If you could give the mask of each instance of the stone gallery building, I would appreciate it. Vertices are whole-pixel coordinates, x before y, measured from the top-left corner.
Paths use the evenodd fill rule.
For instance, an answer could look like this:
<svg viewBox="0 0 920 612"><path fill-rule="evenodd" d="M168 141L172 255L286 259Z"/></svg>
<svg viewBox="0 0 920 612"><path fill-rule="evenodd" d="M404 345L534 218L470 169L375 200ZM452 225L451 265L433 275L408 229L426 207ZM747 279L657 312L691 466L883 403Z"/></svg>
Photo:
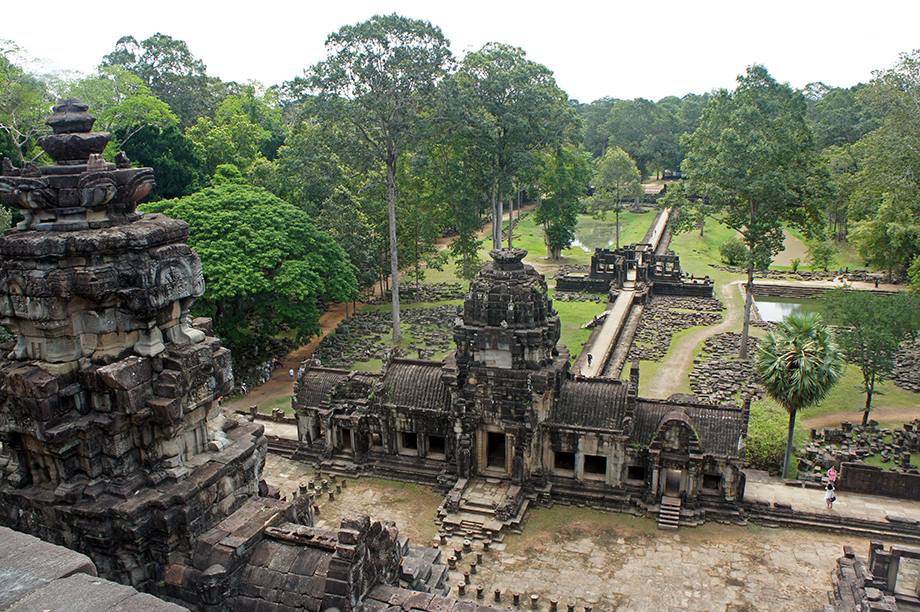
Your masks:
<svg viewBox="0 0 920 612"><path fill-rule="evenodd" d="M523 261L525 250L493 250L492 260L472 283L454 327L456 351L443 362L391 359L380 375L325 368L315 362L306 364L297 378L294 401L301 444L299 456L341 471L365 471L452 488L442 507L441 518L446 531L476 535L519 521L529 502L560 498L613 508L657 511L662 526L735 516L745 487L742 467L748 410L726 405L709 405L676 396L664 401L639 398L639 370L634 365L628 380L574 378L569 371L569 352L559 344L560 320L552 306L544 277Z"/></svg>

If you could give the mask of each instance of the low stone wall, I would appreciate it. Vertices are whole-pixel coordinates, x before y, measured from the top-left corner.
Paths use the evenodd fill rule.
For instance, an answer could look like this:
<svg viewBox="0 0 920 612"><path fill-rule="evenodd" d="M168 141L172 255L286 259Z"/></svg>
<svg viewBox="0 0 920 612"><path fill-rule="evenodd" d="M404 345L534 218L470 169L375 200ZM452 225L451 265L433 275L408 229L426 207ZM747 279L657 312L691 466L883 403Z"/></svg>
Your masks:
<svg viewBox="0 0 920 612"><path fill-rule="evenodd" d="M873 466L857 463L842 463L842 468L838 481L838 488L842 491L871 494L920 501L920 474L890 471Z"/></svg>
<svg viewBox="0 0 920 612"><path fill-rule="evenodd" d="M754 296L783 297L793 299L803 299L821 297L837 287L832 287L801 285L794 285L790 284L786 285L764 283L759 285L755 280L754 289ZM897 292L882 290L872 290L876 294L893 295Z"/></svg>
<svg viewBox="0 0 920 612"><path fill-rule="evenodd" d="M912 341L907 341L902 344L896 356L896 366L892 378L894 384L909 391L920 392L920 339ZM918 398L918 404L920 404L920 398Z"/></svg>
<svg viewBox="0 0 920 612"><path fill-rule="evenodd" d="M673 334L678 331L695 326L715 325L722 320L721 312L724 308L721 302L713 298L678 296L655 296L644 309L629 353L628 360L636 359L658 361L666 354Z"/></svg>
<svg viewBox="0 0 920 612"><path fill-rule="evenodd" d="M556 290L561 291L574 292L607 293L610 288L611 282L609 279L594 279L587 276L577 276L567 275L556 278Z"/></svg>

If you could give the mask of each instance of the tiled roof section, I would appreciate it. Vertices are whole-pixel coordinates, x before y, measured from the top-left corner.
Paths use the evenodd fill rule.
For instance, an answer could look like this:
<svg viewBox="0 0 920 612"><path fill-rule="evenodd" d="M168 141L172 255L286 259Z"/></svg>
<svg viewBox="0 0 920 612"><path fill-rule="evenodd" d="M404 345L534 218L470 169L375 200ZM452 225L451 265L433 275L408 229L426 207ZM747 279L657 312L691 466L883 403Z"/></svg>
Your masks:
<svg viewBox="0 0 920 612"><path fill-rule="evenodd" d="M321 611L326 585L326 574L334 552L316 547L297 545L266 538L256 545L248 562L239 575L239 593L230 604L232 609L249 610L262 609L281 610L300 610Z"/></svg>
<svg viewBox="0 0 920 612"><path fill-rule="evenodd" d="M550 418L551 422L562 425L587 427L600 429L619 430L626 407L627 385L619 381L598 379L583 379L581 380L567 380L563 382L559 397L555 404Z"/></svg>
<svg viewBox="0 0 920 612"><path fill-rule="evenodd" d="M316 408L329 397L337 384L349 377L349 371L325 368L308 368L303 372L297 386L296 399L297 405L304 408Z"/></svg>
<svg viewBox="0 0 920 612"><path fill-rule="evenodd" d="M447 410L449 406L449 392L441 378L442 364L438 362L394 359L389 364L383 379L382 403L410 408L434 410Z"/></svg>
<svg viewBox="0 0 920 612"><path fill-rule="evenodd" d="M672 411L683 412L689 417L700 437L700 445L704 453L732 457L738 456L738 445L742 435L744 417L741 409L729 406L713 406L701 404L682 404L673 402L644 400L640 399L637 406L634 426L631 440L645 446L650 444L661 424L662 419Z"/></svg>

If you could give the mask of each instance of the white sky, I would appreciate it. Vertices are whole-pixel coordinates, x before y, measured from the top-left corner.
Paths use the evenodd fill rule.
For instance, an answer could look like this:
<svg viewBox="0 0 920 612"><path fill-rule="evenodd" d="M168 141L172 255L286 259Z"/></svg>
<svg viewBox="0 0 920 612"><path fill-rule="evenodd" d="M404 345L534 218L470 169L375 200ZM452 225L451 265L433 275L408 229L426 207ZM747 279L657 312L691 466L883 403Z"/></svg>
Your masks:
<svg viewBox="0 0 920 612"><path fill-rule="evenodd" d="M751 63L764 63L776 79L800 87L814 80L845 87L870 78L872 70L893 66L899 53L920 47L920 0L763 0L605 1L397 0L204 1L200 0L95 0L83 3L58 0L35 2L9 0L0 12L0 39L11 39L53 68L90 72L121 35L131 34L140 40L158 31L186 41L194 54L205 62L210 73L227 80L257 80L267 85L290 79L324 56L325 37L342 25L361 21L376 13L397 13L430 21L442 29L458 55L494 40L524 47L529 58L547 65L555 74L558 83L572 97L587 102L603 96L652 99L733 86L735 76Z"/></svg>

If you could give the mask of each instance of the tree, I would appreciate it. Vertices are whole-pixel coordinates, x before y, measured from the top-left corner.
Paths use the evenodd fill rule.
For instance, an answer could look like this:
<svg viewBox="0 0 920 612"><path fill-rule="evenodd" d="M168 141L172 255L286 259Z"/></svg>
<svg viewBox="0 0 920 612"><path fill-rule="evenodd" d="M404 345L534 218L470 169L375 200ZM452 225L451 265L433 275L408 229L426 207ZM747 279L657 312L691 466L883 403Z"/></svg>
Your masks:
<svg viewBox="0 0 920 612"><path fill-rule="evenodd" d="M857 158L858 169L853 178L854 184L849 200L850 213L854 220L852 238L861 256L869 263L890 271L905 271L920 251L920 114L917 110L920 106L920 49L904 55L893 69L877 72L873 81L859 92L859 100L879 118L879 126L852 147Z"/></svg>
<svg viewBox="0 0 920 612"><path fill-rule="evenodd" d="M326 39L327 59L313 66L309 72L309 83L318 95L317 106L326 116L349 122L377 158L385 164L386 174L392 294L393 342L401 342L399 295L399 273L396 212L397 204L396 174L401 153L417 132L425 108L430 105L437 83L444 74L451 57L448 43L440 29L426 22L393 15L377 16L353 26L345 26Z"/></svg>
<svg viewBox="0 0 920 612"><path fill-rule="evenodd" d="M14 58L21 50L9 41L0 40L0 136L0 152L9 155L21 165L40 154L37 150L37 139L49 130L44 123L51 109L51 97L44 83L36 77L27 73L14 62Z"/></svg>
<svg viewBox="0 0 920 612"><path fill-rule="evenodd" d="M112 132L117 136L117 147L124 147L136 134L148 127L161 130L178 125L179 119L164 101L157 98L138 76L121 67L113 66L101 69L97 75L80 80L70 85L66 96L78 98L89 106L96 119L94 129Z"/></svg>
<svg viewBox="0 0 920 612"><path fill-rule="evenodd" d="M204 172L209 175L214 173L217 167L222 164L232 164L247 174L255 162L262 158L262 149L272 138L271 132L252 120L249 114L238 109L229 96L225 101L227 107L222 103L214 118L202 117L193 125L186 130L186 135L195 144L204 163Z"/></svg>
<svg viewBox="0 0 920 612"><path fill-rule="evenodd" d="M120 67L135 74L142 79L156 97L165 101L180 119L183 126L191 126L199 117L211 115L220 99L227 93L226 88L219 80L208 76L204 63L193 55L185 42L161 33L157 33L139 43L133 36L124 36L117 41L114 50L103 57L100 68L115 66Z"/></svg>
<svg viewBox="0 0 920 612"><path fill-rule="evenodd" d="M747 358L754 275L759 262L768 261L782 249L784 223L799 226L811 236L822 228L821 211L830 191L826 170L819 161L805 117L805 102L802 95L775 81L764 67L754 65L738 78L738 87L732 92L722 90L713 95L702 116L699 127L687 139L688 153L681 170L687 179L687 193L694 194L696 199L687 197L679 205L692 209L702 203L717 214L721 222L739 233L748 250L746 295L740 357Z"/></svg>
<svg viewBox="0 0 920 612"><path fill-rule="evenodd" d="M156 176L156 185L152 195L152 199L167 199L189 195L203 186L207 177L202 173L203 161L200 156L198 150L177 125L172 125L164 128L145 126L138 131L121 147L131 160L138 165L152 167ZM116 138L121 138L116 131Z"/></svg>
<svg viewBox="0 0 920 612"><path fill-rule="evenodd" d="M556 84L551 71L541 64L528 60L522 49L498 43L489 43L478 51L467 55L461 64L455 80L457 96L463 99L467 115L465 119L472 141L480 148L482 157L490 162L490 171L493 227L493 248L501 248L504 201L510 200L524 178L532 173L537 161L537 154L542 148L563 142L567 135L578 130L578 119L565 94Z"/></svg>
<svg viewBox="0 0 920 612"><path fill-rule="evenodd" d="M911 284L911 290L916 293L920 293L920 254L914 260L908 272Z"/></svg>
<svg viewBox="0 0 920 612"><path fill-rule="evenodd" d="M592 171L589 153L580 147L572 145L562 145L544 155L543 164L540 180L541 197L536 213L536 222L543 226L544 238L550 258L556 260L560 259L562 250L569 247L575 239L575 231L581 206L581 201L587 191Z"/></svg>
<svg viewBox="0 0 920 612"><path fill-rule="evenodd" d="M310 119L305 119L293 124L284 143L278 149L274 160L257 160L250 170L251 179L255 184L271 191L280 197L312 214L319 215L323 209L324 203L336 192L337 188L344 185L352 171L340 155L340 150L329 129ZM345 186L349 197L354 196L354 186Z"/></svg>
<svg viewBox="0 0 920 612"><path fill-rule="evenodd" d="M816 239L808 242L807 246L809 259L813 269L820 269L826 272L835 263L837 250L832 241Z"/></svg>
<svg viewBox="0 0 920 612"><path fill-rule="evenodd" d="M798 412L821 401L841 377L845 364L844 360L828 327L817 313L792 314L777 325L776 329L760 342L754 361L755 372L768 395L785 408L789 416L786 449L783 462L782 476L788 479L796 416Z"/></svg>
<svg viewBox="0 0 920 612"><path fill-rule="evenodd" d="M860 368L863 378L863 386L866 396L863 418L863 425L868 422L872 399L877 383L890 377L894 369L897 351L902 342L916 336L920 327L920 300L917 296L903 293L892 296L878 295L865 291L838 289L829 293L823 300L823 306L829 323L835 326L835 334L846 360Z"/></svg>
<svg viewBox="0 0 920 612"><path fill-rule="evenodd" d="M260 346L283 330L288 330L297 342L319 332L320 303L352 300L357 294L355 271L341 247L325 233L318 230L303 211L264 190L247 184L234 166L220 166L211 186L186 197L145 204L144 211L162 213L189 222L189 244L201 257L207 289L198 309L214 317L215 328L234 350Z"/></svg>
<svg viewBox="0 0 920 612"><path fill-rule="evenodd" d="M594 181L595 194L591 199L592 207L604 217L608 209L613 208L616 214L616 248L620 248L620 215L623 197L637 197L641 195L642 190L640 173L636 163L624 149L614 146L607 149L606 153L598 161Z"/></svg>

